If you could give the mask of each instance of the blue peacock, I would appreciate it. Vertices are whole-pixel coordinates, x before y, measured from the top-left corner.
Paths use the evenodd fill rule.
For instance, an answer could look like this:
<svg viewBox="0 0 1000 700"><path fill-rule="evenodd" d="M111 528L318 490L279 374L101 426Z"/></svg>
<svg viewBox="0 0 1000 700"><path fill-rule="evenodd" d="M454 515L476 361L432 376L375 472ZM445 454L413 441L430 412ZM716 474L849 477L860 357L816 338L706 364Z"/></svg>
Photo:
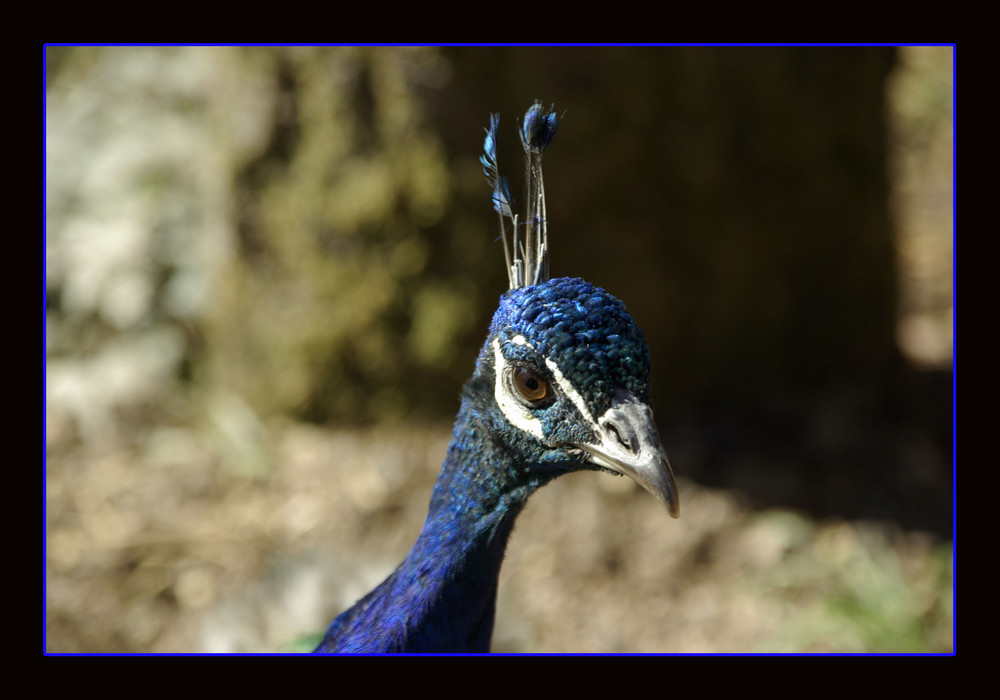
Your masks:
<svg viewBox="0 0 1000 700"><path fill-rule="evenodd" d="M674 518L679 516L679 503L673 474L655 427L649 401L650 358L645 338L618 298L579 278L549 279L545 197L541 160L562 118L536 101L527 111L518 129L526 157L527 214L522 222L513 212L507 179L499 174L496 156L499 116L491 115L481 159L499 217L510 284L495 313L473 375L464 388L452 439L433 490L424 527L408 556L387 579L333 621L316 651L330 653L410 653L489 652L493 626L499 571L514 522L531 493L561 474L586 469L627 475L658 497Z"/></svg>

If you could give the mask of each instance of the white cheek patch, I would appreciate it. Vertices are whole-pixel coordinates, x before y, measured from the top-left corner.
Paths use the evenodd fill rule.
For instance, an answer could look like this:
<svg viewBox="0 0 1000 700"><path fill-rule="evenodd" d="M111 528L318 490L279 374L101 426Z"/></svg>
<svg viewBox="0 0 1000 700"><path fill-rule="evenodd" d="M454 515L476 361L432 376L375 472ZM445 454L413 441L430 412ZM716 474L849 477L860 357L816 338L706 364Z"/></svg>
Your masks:
<svg viewBox="0 0 1000 700"><path fill-rule="evenodd" d="M511 424L541 440L544 438L542 426L539 420L523 405L510 395L503 378L506 373L506 361L501 351L499 341L495 337L493 344L495 359L495 400L506 418ZM525 343L524 338L518 335L521 339L521 344ZM518 342L516 337L513 342Z"/></svg>

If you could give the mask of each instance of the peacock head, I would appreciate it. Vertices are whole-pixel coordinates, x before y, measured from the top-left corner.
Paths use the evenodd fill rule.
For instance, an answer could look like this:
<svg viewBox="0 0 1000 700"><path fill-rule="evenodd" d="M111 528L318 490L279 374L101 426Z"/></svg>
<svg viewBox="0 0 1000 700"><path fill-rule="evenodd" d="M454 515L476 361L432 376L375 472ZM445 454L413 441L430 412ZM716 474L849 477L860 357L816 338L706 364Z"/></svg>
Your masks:
<svg viewBox="0 0 1000 700"><path fill-rule="evenodd" d="M478 383L484 393L493 386L494 414L503 424L509 448L520 451L522 459L540 469L561 470L588 468L608 470L631 477L665 503L671 515L678 517L679 503L673 474L659 439L649 403L649 353L645 337L619 300L584 280L572 278L549 279L548 226L541 158L555 136L562 117L536 101L527 111L518 129L526 160L527 209L523 217L514 213L507 179L500 175L496 153L500 117L491 115L481 160L499 219L510 285L494 316L487 341L480 356Z"/></svg>
<svg viewBox="0 0 1000 700"><path fill-rule="evenodd" d="M532 456L538 469L599 469L629 476L664 502L674 517L680 512L675 481L649 408L649 353L645 338L619 299L582 279L560 278L506 292L494 317L479 366L492 370L493 400L515 448Z"/></svg>

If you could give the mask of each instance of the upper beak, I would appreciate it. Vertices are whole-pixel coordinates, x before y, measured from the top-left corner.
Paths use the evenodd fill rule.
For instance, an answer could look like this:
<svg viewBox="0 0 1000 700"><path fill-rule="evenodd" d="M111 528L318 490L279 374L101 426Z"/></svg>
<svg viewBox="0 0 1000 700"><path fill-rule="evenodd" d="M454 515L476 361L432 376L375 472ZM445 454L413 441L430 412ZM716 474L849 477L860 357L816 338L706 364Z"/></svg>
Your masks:
<svg viewBox="0 0 1000 700"><path fill-rule="evenodd" d="M654 495L665 504L670 515L675 518L679 518L679 496L673 473L665 452L662 448L650 408L630 395L622 395L598 420L598 440L596 444L576 443L575 446L588 452L590 462L628 476Z"/></svg>

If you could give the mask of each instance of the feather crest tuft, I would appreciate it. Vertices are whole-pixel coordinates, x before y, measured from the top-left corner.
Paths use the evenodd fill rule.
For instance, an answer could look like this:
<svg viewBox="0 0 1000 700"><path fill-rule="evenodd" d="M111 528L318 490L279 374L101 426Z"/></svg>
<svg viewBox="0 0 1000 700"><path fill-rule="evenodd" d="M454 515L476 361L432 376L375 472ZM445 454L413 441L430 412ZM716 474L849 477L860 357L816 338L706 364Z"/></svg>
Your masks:
<svg viewBox="0 0 1000 700"><path fill-rule="evenodd" d="M526 167L525 183L528 203L526 214L522 221L513 211L507 178L499 174L496 151L499 125L499 114L491 114L484 142L484 152L480 159L491 190L494 209L498 212L507 266L510 288L514 289L539 284L549 279L548 247L548 227L541 159L544 152L551 145L562 118L555 113L553 105L546 111L540 101L535 101L525 114L519 126L519 135L525 153ZM508 244L505 219L512 220L512 246Z"/></svg>

